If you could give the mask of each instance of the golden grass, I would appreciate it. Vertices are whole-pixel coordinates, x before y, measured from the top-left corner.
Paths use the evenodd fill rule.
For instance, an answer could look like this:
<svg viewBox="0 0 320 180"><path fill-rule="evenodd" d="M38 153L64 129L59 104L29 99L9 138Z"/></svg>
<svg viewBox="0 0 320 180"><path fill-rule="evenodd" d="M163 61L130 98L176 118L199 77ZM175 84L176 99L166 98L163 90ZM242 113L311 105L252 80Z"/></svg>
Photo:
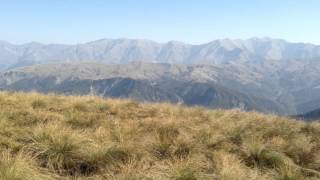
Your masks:
<svg viewBox="0 0 320 180"><path fill-rule="evenodd" d="M265 115L254 112L242 112L238 110L211 110L200 108L189 108L167 104L155 104L139 103L127 100L105 99L87 96L83 97L51 95L42 95L35 93L22 93L0 92L0 179L16 180L23 179L131 179L171 179L182 180L211 179L223 180L298 179L320 179L320 124L299 122L295 120L271 115Z"/></svg>

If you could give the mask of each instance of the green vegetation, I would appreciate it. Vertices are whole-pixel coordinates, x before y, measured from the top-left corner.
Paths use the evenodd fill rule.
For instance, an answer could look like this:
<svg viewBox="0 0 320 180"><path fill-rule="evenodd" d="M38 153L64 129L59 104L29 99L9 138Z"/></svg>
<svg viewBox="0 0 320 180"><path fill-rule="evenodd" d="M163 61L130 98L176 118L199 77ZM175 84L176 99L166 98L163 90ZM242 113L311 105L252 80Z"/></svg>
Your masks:
<svg viewBox="0 0 320 180"><path fill-rule="evenodd" d="M127 100L103 99L96 97L68 97L56 95L48 95L1 92L0 97L0 179L12 180L33 179L138 179L144 180L157 179L195 180L200 179L243 180L251 179L260 180L266 179L285 180L320 179L320 123L306 123L280 117L252 112L243 112L236 110L209 110L201 108L189 108L167 104L150 104L138 103Z"/></svg>

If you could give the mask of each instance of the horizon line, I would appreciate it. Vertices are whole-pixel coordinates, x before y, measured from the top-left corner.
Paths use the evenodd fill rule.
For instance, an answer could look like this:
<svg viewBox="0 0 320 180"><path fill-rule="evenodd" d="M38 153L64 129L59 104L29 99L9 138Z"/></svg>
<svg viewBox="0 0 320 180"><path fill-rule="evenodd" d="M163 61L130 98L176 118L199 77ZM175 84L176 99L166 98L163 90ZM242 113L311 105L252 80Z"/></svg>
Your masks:
<svg viewBox="0 0 320 180"><path fill-rule="evenodd" d="M224 40L237 41L261 40L274 40L283 41L288 43L299 44L308 44L318 46L320 46L320 44L316 43L300 41L295 41L287 40L284 38L275 38L267 36L262 37L252 36L254 37L246 38L219 38L211 40L201 43L191 43L183 41L178 40L174 40L160 41L144 38L133 38L129 37L109 38L102 38L94 40L80 42L74 43L46 43L38 41L31 41L23 43L13 43L7 40L0 40L0 43L6 43L17 46L21 46L30 44L51 45L70 45L68 46L76 45L87 44L96 42L100 41L111 40L132 40L149 41L160 44L166 44L171 42L175 42L180 43L187 45L192 45L194 46L208 44L212 42Z"/></svg>

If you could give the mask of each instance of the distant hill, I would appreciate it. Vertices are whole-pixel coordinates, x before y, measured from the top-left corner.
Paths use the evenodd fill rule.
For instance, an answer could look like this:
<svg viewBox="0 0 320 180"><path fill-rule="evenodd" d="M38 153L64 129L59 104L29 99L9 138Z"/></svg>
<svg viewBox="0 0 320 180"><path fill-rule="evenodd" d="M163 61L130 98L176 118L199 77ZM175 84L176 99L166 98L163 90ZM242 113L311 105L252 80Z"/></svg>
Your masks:
<svg viewBox="0 0 320 180"><path fill-rule="evenodd" d="M89 92L91 87L91 83L94 82L93 90L97 87L96 95L103 96L113 96L111 92L115 90L114 88L106 93L100 91L113 84L103 84L102 81L109 82L118 78L117 85L118 97L127 97L151 102L164 101L183 103L190 105L199 105L217 108L232 108L236 107L251 110L284 115L290 115L303 114L319 107L317 99L320 99L320 93L319 89L320 63L318 59L302 61L296 60L291 60L290 63L283 61L271 61L264 63L244 63L212 65L189 65L157 63L146 63L138 62L126 64L78 63L70 63L37 65L13 69L0 73L0 88L4 89L30 91L35 90L41 92L57 92L67 94L84 94ZM128 84L124 83L121 79L130 79ZM140 91L144 93L130 93L134 91ZM136 86L127 85L132 83ZM142 87L147 86L145 91ZM143 95L149 96L144 98Z"/></svg>
<svg viewBox="0 0 320 180"><path fill-rule="evenodd" d="M295 118L302 119L306 121L313 121L318 120L316 121L320 120L320 109L316 109L316 110L311 111L304 114L299 114L301 115L294 116Z"/></svg>
<svg viewBox="0 0 320 180"><path fill-rule="evenodd" d="M0 86L3 90L26 91L24 92L36 91L46 93L52 92L70 95L86 95L90 94L105 97L129 98L145 102L169 102L194 106L202 106L226 109L239 108L243 110L254 110L267 113L271 113L282 114L286 113L286 109L276 102L270 99L245 93L225 85L224 83L216 82L223 77L216 78L218 67L212 66L193 66L162 64L152 64L138 63L123 65L110 65L102 64L82 63L80 64L58 64L34 66L8 71L0 75ZM221 80L227 80L226 77Z"/></svg>

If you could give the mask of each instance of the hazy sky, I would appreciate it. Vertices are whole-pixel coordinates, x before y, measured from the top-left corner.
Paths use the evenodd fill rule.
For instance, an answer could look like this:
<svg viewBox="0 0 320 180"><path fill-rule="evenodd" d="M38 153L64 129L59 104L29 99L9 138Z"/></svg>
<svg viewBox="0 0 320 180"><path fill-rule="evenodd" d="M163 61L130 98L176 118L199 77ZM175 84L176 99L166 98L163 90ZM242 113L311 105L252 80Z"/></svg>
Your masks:
<svg viewBox="0 0 320 180"><path fill-rule="evenodd" d="M196 44L210 41L219 38L236 38L265 37L282 38L291 41L299 41L316 43L320 44L320 0L0 0L0 39L15 43L23 43L31 41L37 41L47 43L73 43L84 42L104 38L135 38L150 39L162 42L170 40L177 40Z"/></svg>

